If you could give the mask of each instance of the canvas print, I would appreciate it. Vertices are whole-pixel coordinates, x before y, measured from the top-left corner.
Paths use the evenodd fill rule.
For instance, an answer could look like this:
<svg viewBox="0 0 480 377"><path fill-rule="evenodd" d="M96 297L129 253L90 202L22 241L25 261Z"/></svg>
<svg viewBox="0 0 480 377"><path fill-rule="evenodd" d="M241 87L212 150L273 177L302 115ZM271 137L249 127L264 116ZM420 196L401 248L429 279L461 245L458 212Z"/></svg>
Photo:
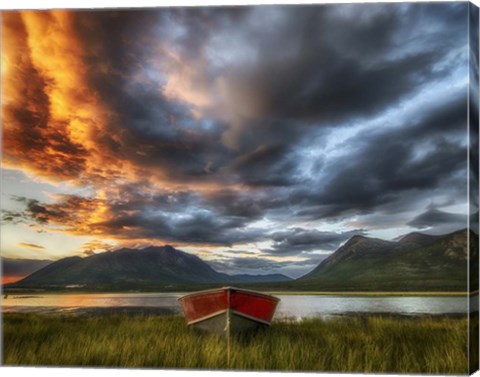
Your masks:
<svg viewBox="0 0 480 377"><path fill-rule="evenodd" d="M437 374L470 374L478 370L478 80L479 9L468 2L379 3L176 7L88 10L2 10L1 77L2 168L1 178L2 365L262 371Z"/></svg>

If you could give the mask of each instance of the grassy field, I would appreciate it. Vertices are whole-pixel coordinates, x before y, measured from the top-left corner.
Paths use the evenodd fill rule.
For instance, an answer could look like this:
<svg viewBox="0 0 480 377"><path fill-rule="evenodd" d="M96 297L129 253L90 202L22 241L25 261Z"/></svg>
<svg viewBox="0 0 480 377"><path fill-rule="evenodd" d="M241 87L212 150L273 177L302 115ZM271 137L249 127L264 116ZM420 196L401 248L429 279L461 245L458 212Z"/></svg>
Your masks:
<svg viewBox="0 0 480 377"><path fill-rule="evenodd" d="M342 317L328 320L314 319L297 322L276 322L269 328L249 335L232 337L231 360L227 362L226 342L224 337L196 332L186 327L183 317L173 316L54 317L30 314L15 314L5 313L3 317L3 361L4 365L93 366L161 368L310 371L463 374L467 373L467 319L438 317L400 318L375 316L365 317Z"/></svg>

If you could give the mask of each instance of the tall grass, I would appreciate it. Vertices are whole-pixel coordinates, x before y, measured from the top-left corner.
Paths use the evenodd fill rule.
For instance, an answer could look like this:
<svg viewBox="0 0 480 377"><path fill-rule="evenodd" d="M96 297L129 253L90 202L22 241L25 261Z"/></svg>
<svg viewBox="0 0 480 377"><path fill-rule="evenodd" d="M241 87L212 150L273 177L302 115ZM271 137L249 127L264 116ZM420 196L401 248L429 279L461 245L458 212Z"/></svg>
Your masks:
<svg viewBox="0 0 480 377"><path fill-rule="evenodd" d="M175 316L52 317L28 314L8 314L4 315L4 365L95 366L161 368L309 371L463 374L468 373L467 358L467 319L428 317L424 318L362 317L349 317L326 320L314 319L291 323L283 322L274 323L271 327L254 333L232 337L231 360L227 363L226 341L224 337L211 334L197 333L185 325L183 318Z"/></svg>

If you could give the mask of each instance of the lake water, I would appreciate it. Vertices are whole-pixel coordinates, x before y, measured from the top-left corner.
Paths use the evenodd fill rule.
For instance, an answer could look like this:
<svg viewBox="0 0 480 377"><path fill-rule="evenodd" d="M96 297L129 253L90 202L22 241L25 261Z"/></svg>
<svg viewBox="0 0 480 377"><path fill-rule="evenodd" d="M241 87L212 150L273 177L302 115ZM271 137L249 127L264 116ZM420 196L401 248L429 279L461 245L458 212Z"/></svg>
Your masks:
<svg viewBox="0 0 480 377"><path fill-rule="evenodd" d="M326 296L314 295L275 295L281 299L274 317L278 319L289 317L300 318L358 313L388 313L406 315L467 313L468 308L468 297L441 297L437 296L413 297L355 297L330 295ZM154 313L180 313L181 310L177 300L184 293L103 293L99 294L31 294L27 295L17 294L12 294L2 300L2 312L72 313L114 311ZM470 310L478 310L478 295L471 301Z"/></svg>

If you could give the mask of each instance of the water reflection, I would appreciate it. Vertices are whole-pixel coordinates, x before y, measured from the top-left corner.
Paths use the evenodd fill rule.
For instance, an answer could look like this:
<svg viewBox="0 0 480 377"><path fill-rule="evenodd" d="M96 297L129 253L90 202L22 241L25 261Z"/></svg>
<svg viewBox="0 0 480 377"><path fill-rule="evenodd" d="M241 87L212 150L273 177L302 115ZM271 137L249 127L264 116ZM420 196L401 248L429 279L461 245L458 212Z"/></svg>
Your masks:
<svg viewBox="0 0 480 377"><path fill-rule="evenodd" d="M340 314L357 313L388 313L412 315L425 314L436 314L467 313L468 302L466 297L356 297L334 296L283 296L278 308L278 315L282 316L309 317Z"/></svg>
<svg viewBox="0 0 480 377"><path fill-rule="evenodd" d="M298 295L277 295L281 300L276 313L276 318L295 317L299 318L354 313L388 313L414 315L427 314L467 313L468 308L468 297L356 297L334 296ZM7 299L2 299L2 312L17 312L22 311L47 313L52 312L70 312L92 310L96 308L110 309L119 308L126 311L142 311L150 313L155 312L164 312L177 313L181 311L177 300L184 293L112 293L108 294L67 294L9 295Z"/></svg>

